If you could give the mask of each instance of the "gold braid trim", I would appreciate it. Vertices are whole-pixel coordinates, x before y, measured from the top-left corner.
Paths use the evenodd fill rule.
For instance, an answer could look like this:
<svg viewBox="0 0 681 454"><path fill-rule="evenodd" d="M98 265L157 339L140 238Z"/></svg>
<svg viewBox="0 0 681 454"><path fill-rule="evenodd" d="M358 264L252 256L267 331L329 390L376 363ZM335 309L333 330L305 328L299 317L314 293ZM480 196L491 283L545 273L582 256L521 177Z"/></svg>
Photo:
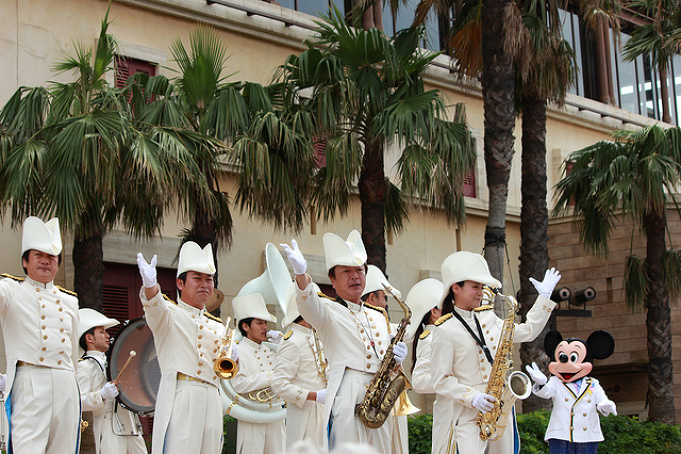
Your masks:
<svg viewBox="0 0 681 454"><path fill-rule="evenodd" d="M452 313L448 313L448 314L442 316L435 322L435 326L439 326L440 325L451 318L453 315Z"/></svg>

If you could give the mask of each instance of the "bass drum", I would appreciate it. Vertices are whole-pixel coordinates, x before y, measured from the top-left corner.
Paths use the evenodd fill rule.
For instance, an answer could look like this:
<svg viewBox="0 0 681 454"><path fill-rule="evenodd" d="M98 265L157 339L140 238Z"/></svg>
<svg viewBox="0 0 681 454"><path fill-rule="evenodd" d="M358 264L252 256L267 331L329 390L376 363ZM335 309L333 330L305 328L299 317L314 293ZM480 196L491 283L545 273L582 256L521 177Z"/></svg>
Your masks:
<svg viewBox="0 0 681 454"><path fill-rule="evenodd" d="M119 394L116 399L123 407L141 416L147 416L153 413L161 378L161 372L154 345L152 333L144 317L140 317L126 322L117 333L109 350L108 372L109 380L115 380L129 358L130 362L118 381ZM131 357L132 351L136 352Z"/></svg>

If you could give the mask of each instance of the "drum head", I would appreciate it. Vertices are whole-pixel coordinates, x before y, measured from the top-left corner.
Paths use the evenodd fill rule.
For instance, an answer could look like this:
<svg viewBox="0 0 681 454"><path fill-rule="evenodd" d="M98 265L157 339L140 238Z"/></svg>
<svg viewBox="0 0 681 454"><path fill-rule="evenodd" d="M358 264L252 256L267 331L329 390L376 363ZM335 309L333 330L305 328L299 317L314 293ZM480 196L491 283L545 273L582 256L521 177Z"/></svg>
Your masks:
<svg viewBox="0 0 681 454"><path fill-rule="evenodd" d="M117 334L109 352L109 379L114 381L129 358L131 360L123 372L118 382L119 394L117 399L123 407L141 415L147 415L153 413L161 378L161 373L151 331L146 322L145 318L141 317L127 322ZM131 351L135 352L134 357L130 355Z"/></svg>

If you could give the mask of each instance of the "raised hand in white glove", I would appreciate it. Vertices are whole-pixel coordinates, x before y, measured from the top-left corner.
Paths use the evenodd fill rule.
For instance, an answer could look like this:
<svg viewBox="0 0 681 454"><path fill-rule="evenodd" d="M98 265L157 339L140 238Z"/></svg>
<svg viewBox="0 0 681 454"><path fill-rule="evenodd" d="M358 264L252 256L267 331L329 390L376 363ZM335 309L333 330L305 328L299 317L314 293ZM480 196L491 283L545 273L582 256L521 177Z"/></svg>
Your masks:
<svg viewBox="0 0 681 454"><path fill-rule="evenodd" d="M485 393L479 392L473 397L472 402L472 406L480 411L484 413L491 411L494 407L494 403L497 399L493 396Z"/></svg>
<svg viewBox="0 0 681 454"><path fill-rule="evenodd" d="M299 248L296 240L292 239L290 248L286 243L280 244L280 245L286 254L289 262L292 266L295 275L304 275L306 271L307 267L307 262Z"/></svg>
<svg viewBox="0 0 681 454"><path fill-rule="evenodd" d="M283 336L282 332L277 330L268 330L266 334L267 339L271 342L279 344L283 337Z"/></svg>
<svg viewBox="0 0 681 454"><path fill-rule="evenodd" d="M2 392L5 390L6 380L6 375L0 373L0 392Z"/></svg>
<svg viewBox="0 0 681 454"><path fill-rule="evenodd" d="M112 382L107 382L99 392L102 398L106 400L115 398L119 393L117 386Z"/></svg>
<svg viewBox="0 0 681 454"><path fill-rule="evenodd" d="M398 342L393 346L393 351L394 359L397 365L401 365L406 358L407 354L407 345L403 342Z"/></svg>
<svg viewBox="0 0 681 454"><path fill-rule="evenodd" d="M617 415L616 406L614 402L610 400L606 400L597 404L597 409L603 416L607 416L610 414Z"/></svg>
<svg viewBox="0 0 681 454"><path fill-rule="evenodd" d="M326 394L326 389L323 389L316 392L316 396L315 400L316 402L321 404L325 404Z"/></svg>
<svg viewBox="0 0 681 454"><path fill-rule="evenodd" d="M535 383L540 386L547 384L548 378L544 374L539 368L535 361L530 365L526 366L526 371L533 381Z"/></svg>
<svg viewBox="0 0 681 454"><path fill-rule="evenodd" d="M148 264L141 253L137 253L137 262L140 274L145 288L152 288L156 286L157 282L157 274L156 267L157 257L155 254Z"/></svg>
<svg viewBox="0 0 681 454"><path fill-rule="evenodd" d="M549 299L558 282L560 281L561 277L560 273L554 267L546 271L543 281L540 282L531 277L529 279L539 294Z"/></svg>

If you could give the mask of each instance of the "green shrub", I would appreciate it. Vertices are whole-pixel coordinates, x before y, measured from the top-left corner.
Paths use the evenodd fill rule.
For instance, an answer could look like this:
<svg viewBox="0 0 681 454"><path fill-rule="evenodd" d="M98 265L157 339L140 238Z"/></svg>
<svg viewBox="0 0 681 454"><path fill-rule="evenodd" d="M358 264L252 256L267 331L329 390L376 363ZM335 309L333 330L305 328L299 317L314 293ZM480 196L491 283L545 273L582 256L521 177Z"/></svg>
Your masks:
<svg viewBox="0 0 681 454"><path fill-rule="evenodd" d="M601 417L601 425L605 440L599 444L598 454L676 454L681 453L681 427L677 425L670 425L645 421L639 421L636 417L612 416ZM548 444L544 442L544 438L550 415L548 411L543 410L532 413L518 414L518 425L521 437L521 454L548 454ZM426 414L409 418L409 446L411 454L427 454L431 452L432 423L432 415Z"/></svg>

